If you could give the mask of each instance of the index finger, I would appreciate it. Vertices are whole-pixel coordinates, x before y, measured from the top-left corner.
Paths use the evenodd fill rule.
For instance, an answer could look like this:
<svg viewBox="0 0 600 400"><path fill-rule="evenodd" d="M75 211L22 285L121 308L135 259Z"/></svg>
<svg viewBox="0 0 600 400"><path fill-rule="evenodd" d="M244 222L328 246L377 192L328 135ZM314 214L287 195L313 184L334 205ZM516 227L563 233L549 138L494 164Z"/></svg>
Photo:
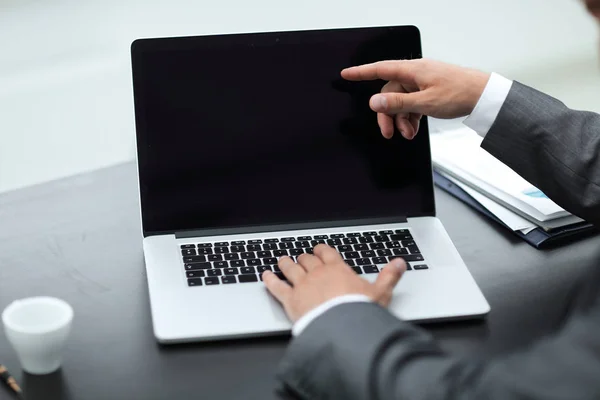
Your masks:
<svg viewBox="0 0 600 400"><path fill-rule="evenodd" d="M391 81L398 81L402 83L411 84L415 84L415 75L414 60L402 60L400 61L382 61L344 69L341 74L344 79L352 81L360 81L381 79Z"/></svg>

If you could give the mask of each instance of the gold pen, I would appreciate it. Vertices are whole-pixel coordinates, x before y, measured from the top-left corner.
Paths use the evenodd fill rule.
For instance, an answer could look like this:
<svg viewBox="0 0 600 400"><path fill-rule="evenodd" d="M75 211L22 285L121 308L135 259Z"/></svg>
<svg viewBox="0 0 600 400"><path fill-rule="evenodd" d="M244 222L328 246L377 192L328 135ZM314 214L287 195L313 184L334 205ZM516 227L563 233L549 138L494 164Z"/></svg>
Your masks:
<svg viewBox="0 0 600 400"><path fill-rule="evenodd" d="M22 393L21 389L14 378L10 375L6 367L0 364L0 378L8 387L12 389L12 391L20 397L21 397Z"/></svg>

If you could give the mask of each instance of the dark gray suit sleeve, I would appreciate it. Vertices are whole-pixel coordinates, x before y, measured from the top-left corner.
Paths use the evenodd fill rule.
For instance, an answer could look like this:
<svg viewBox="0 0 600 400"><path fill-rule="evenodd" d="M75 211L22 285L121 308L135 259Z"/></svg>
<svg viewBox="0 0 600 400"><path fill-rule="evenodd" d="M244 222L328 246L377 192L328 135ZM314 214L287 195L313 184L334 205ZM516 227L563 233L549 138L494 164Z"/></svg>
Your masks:
<svg viewBox="0 0 600 400"><path fill-rule="evenodd" d="M596 225L600 225L600 115L589 112L571 110L558 100L514 81L510 92L496 120L482 143L482 147L541 190L564 209Z"/></svg>
<svg viewBox="0 0 600 400"><path fill-rule="evenodd" d="M289 390L301 399L333 399L356 400L363 399L460 400L512 400L516 399L545 400L600 399L600 304L596 304L588 313L574 316L556 336L546 338L527 350L504 357L490 360L458 359L444 353L427 333L400 320L378 305L366 303L351 303L335 307L313 321L302 334L293 340L281 365L279 376Z"/></svg>

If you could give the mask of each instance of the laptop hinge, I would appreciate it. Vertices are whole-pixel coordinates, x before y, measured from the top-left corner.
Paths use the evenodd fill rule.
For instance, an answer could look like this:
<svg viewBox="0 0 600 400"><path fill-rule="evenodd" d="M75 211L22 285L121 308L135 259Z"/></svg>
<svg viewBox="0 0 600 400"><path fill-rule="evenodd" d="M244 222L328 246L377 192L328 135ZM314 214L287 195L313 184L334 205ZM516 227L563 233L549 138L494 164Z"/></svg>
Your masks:
<svg viewBox="0 0 600 400"><path fill-rule="evenodd" d="M313 229L323 229L341 227L347 227L367 225L389 224L394 223L407 223L407 218L403 216L395 216L397 217L378 218L360 219L336 221L307 223L284 224L276 225L257 226L230 228L205 229L184 231L175 233L175 238L184 238L208 236L215 236L252 233L283 231Z"/></svg>

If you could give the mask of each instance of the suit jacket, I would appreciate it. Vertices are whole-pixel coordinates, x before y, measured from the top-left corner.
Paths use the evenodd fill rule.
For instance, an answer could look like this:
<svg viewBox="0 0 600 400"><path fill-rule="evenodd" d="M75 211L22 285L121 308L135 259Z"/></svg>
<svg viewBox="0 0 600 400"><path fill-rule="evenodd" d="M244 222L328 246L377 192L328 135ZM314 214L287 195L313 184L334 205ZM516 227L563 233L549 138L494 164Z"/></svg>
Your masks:
<svg viewBox="0 0 600 400"><path fill-rule="evenodd" d="M370 303L351 303L335 307L313 321L290 345L279 370L279 376L289 390L299 397L307 399L484 399L488 400L535 399L600 399L600 272L579 295L584 297L577 307L572 308L562 328L553 336L544 338L525 351L482 361L455 358L445 353L427 332L396 318L385 309ZM495 122L481 146L512 168L567 210L595 224L600 226L600 114L570 110L562 103L538 91L515 82Z"/></svg>

